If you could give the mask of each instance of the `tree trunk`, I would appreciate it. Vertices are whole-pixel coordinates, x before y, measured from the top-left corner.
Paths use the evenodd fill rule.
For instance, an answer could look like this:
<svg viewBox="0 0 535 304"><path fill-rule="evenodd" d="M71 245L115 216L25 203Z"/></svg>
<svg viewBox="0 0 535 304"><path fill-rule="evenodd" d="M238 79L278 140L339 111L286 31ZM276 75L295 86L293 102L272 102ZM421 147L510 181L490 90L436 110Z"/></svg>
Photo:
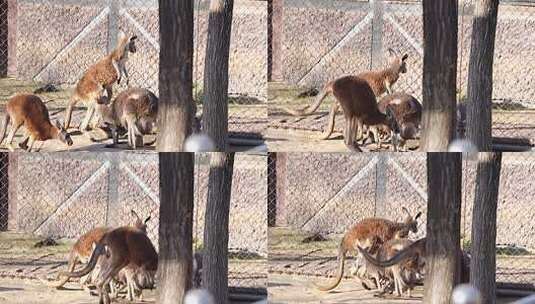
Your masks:
<svg viewBox="0 0 535 304"><path fill-rule="evenodd" d="M234 160L234 153L219 153L211 153L207 201L205 217L204 238L202 282L204 287L214 296L218 303L224 304L228 303L228 260L229 214L232 184Z"/></svg>
<svg viewBox="0 0 535 304"><path fill-rule="evenodd" d="M159 0L160 53L159 62L159 106L157 150L163 152L179 152L184 150L184 141L191 133L191 129L195 112L195 107L193 103L192 81L193 55L193 0Z"/></svg>
<svg viewBox="0 0 535 304"><path fill-rule="evenodd" d="M426 248L427 254L426 267L424 303L435 304L451 304L451 294L455 285L460 281L460 226L461 204L462 170L461 153L427 153L428 199L427 224L427 235Z"/></svg>
<svg viewBox="0 0 535 304"><path fill-rule="evenodd" d="M482 298L482 303L494 304L496 300L496 218L501 166L502 153L480 153L478 162L475 194L472 219L472 237L471 242L472 254L470 272L470 276L471 284L481 292Z"/></svg>
<svg viewBox="0 0 535 304"><path fill-rule="evenodd" d="M228 76L229 54L232 22L233 0L211 0L209 18L207 45L204 72L204 83L203 118L204 122L203 127L206 132L214 141L217 151L226 151L228 143Z"/></svg>
<svg viewBox="0 0 535 304"><path fill-rule="evenodd" d="M492 151L492 105L493 73L493 63L497 18L499 0L477 0L475 6L471 44L468 81L467 137L477 147L479 151Z"/></svg>
<svg viewBox="0 0 535 304"><path fill-rule="evenodd" d="M446 151L456 132L456 90L457 56L458 0L423 0L423 9L424 54L423 63L423 103L422 134L420 142L420 150L429 152Z"/></svg>
<svg viewBox="0 0 535 304"><path fill-rule="evenodd" d="M159 236L159 253L157 303L164 304L170 304L183 303L183 299L186 292L191 286L192 262L192 235L194 171L194 153L159 153L160 187L160 213Z"/></svg>

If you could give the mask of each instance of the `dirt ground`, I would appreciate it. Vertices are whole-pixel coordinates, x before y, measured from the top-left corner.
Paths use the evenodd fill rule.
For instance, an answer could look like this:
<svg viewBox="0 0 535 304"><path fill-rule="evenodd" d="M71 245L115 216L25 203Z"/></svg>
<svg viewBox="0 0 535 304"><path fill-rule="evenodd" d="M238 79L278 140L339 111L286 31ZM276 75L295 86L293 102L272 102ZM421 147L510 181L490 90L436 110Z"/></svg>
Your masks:
<svg viewBox="0 0 535 304"><path fill-rule="evenodd" d="M307 116L292 116L284 112L283 108L297 109L312 103L315 97L301 98L296 97L306 89L282 83L268 83L268 93L269 123L266 133L266 142L270 151L287 151L292 152L305 151L316 152L320 151L329 152L342 152L349 151L343 143L342 131L344 124L343 116L340 111L335 120L335 133L327 140L319 140L314 138L320 135L326 125L330 106L334 100L332 96L327 97L315 113ZM522 143L528 145L535 146L535 109L521 109L496 103L493 112L493 136ZM375 143L362 144L362 149L369 152L388 151L391 143L387 143L383 148L379 149ZM407 145L410 150L416 150L418 146L418 141L409 141Z"/></svg>
<svg viewBox="0 0 535 304"><path fill-rule="evenodd" d="M43 304L52 302L56 304L69 303L77 304L96 303L97 298L80 289L80 285L75 281L67 283L64 290L57 290L46 285L43 281L53 281L58 271L66 270L68 254L74 241L70 239L63 239L57 240L58 245L52 246L35 247L36 243L43 240L43 238L27 234L8 232L0 232L0 303L30 303ZM242 287L258 287L266 282L266 271L265 260L242 260L235 258L229 260L229 285ZM149 303L154 303L155 291L147 290L143 292L145 300ZM245 295L233 294L233 303L244 303L240 300ZM253 286L255 281L259 286ZM126 301L119 301L119 303L126 303Z"/></svg>
<svg viewBox="0 0 535 304"><path fill-rule="evenodd" d="M269 303L275 304L290 303L326 303L335 304L354 303L377 304L395 303L404 304L418 304L423 303L423 286L417 286L413 292L412 297L404 296L400 298L389 295L380 298L375 291L365 290L356 280L344 279L334 291L326 292L322 292L314 288L313 283L321 283L325 284L325 279L315 277L281 274L269 274L268 291ZM499 297L496 302L499 304L511 303L519 298L503 297Z"/></svg>
<svg viewBox="0 0 535 304"><path fill-rule="evenodd" d="M374 296L374 292L363 289L359 282L347 270L353 266L353 256L346 259L344 279L339 287L329 293L320 292L314 289L312 282L323 284L332 280L337 268L337 252L339 236L330 236L320 241L303 241L313 234L289 228L269 228L269 269L268 284L271 301L282 303L288 301L296 303L308 300L321 301L321 303L354 303L350 299L360 299L365 303L421 303L422 290L420 286L414 294L415 298L411 299L382 299ZM531 282L535 281L535 257L531 255L525 256L505 256L499 255L497 259L497 274L498 280L504 280L508 283L515 283L513 279ZM515 299L503 298L501 303L509 303Z"/></svg>
<svg viewBox="0 0 535 304"><path fill-rule="evenodd" d="M41 151L44 152L67 151L73 152L76 151L118 151L129 149L126 143L126 139L122 139L120 145L112 148L108 146L113 142L109 135L101 130L84 133L79 132L74 126L78 126L85 114L85 106L79 103L73 112L73 117L69 131L73 140L73 145L69 147L57 140L51 140L44 142ZM231 104L229 107L229 132L237 137L255 141L258 142L267 125L267 110L265 105L255 105ZM64 115L66 106L71 95L72 88L65 86L57 86L60 90L56 92L49 92L38 94L46 105L49 111L52 123L55 120L64 121ZM43 84L31 81L27 81L10 78L0 78L0 114L5 113L5 104L11 96L17 93L32 93ZM243 152L251 150L253 147L245 145L237 144L230 147L231 150L237 152ZM22 127L15 138L13 146L18 147L16 143L20 142L23 132ZM154 141L155 136L149 135L144 138L145 143ZM139 150L154 151L154 145L144 147ZM5 145L0 145L0 151L7 151ZM117 88L114 94L117 94ZM1 117L0 121L4 121Z"/></svg>

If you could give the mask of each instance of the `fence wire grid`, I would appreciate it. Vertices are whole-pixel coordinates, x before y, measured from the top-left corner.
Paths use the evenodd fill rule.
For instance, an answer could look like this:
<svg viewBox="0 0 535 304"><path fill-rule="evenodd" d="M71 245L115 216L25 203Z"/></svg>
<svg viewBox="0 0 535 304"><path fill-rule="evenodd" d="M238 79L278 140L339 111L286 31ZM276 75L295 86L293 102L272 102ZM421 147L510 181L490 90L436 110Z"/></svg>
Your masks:
<svg viewBox="0 0 535 304"><path fill-rule="evenodd" d="M159 168L158 155L153 153L109 153L43 153L33 154L19 153L11 155L10 193L14 194L9 199L3 195L7 192L7 153L0 154L0 227L6 227L10 231L26 233L33 236L75 239L96 226L114 227L133 224L135 218L129 212L133 209L143 220L150 215L147 227L148 235L158 249L159 205ZM229 232L229 286L238 290L256 293L264 293L267 286L267 235L266 218L267 170L266 155L248 155L236 154L231 202ZM208 153L196 155L195 174L193 251L202 250L205 211L210 157ZM22 270L17 276L38 277L41 273L48 274L58 270L57 264L66 262L56 255L55 262L34 273L32 266ZM4 211L10 209L9 216Z"/></svg>
<svg viewBox="0 0 535 304"><path fill-rule="evenodd" d="M332 1L310 0L273 0L269 20L273 23L270 27L270 82L269 86L270 114L270 128L296 130L321 131L326 125L329 102L325 102L317 115L296 119L288 119L277 107L282 106L298 107L312 102L312 98L296 98L299 94L310 88L321 89L326 82L347 74L355 74L369 70L386 68L387 49L391 48L402 54L408 54L407 73L401 75L392 90L409 93L422 102L423 40L423 16L422 2L417 0L388 1L376 0L336 0ZM532 84L533 77L525 77L525 70L535 68L535 33L525 30L535 26L535 1L500 1L496 34L493 80L493 136L508 138L520 143L535 145L535 88ZM458 103L466 99L469 61L474 9L474 1L459 1L457 88ZM336 123L336 131L341 132L344 122L340 114Z"/></svg>
<svg viewBox="0 0 535 304"><path fill-rule="evenodd" d="M400 222L406 217L401 207L406 207L413 216L418 212L422 212L417 233L409 237L414 240L425 236L427 201L426 153L365 155L324 154L312 153L277 153L276 160L269 165L275 168L268 170L275 175L276 183L269 183L270 192L276 192L277 196L270 196L268 215L274 223L270 227L269 247L270 257L269 272L295 275L334 276L337 268L336 258L338 245L343 233L361 219L369 217L380 217ZM529 154L508 153L503 156L497 212L497 282L503 287L525 289L535 289L535 245L532 203L535 197L535 185L531 178L535 165L535 155ZM476 180L476 162L464 159L463 164L463 176L461 226L462 248L469 252L470 248L473 203ZM323 242L316 234L327 238Z"/></svg>
<svg viewBox="0 0 535 304"><path fill-rule="evenodd" d="M159 50L159 25L158 0L86 0L80 1L58 0L16 0L10 8L15 14L9 14L9 28L15 39L7 39L8 8L5 0L0 5L0 76L5 75L2 71L7 70L7 62L13 67L10 74L16 78L12 83L23 84L33 91L34 87L49 83L59 86L61 92L53 94L54 104L62 110L70 96L70 90L86 69L112 50L120 31L136 36L137 53L130 55L126 65L130 76L130 87L140 86L149 89L158 94ZM267 1L239 0L234 3L229 69L229 134L234 137L260 138L267 123L266 95L267 69ZM207 35L209 0L195 0L194 23L194 52L193 65L194 97L200 115L202 111L203 89L203 76ZM114 87L116 93L127 88L126 81ZM74 113L75 124L81 118L79 113ZM7 54L8 46L12 53Z"/></svg>
<svg viewBox="0 0 535 304"><path fill-rule="evenodd" d="M8 189L9 179L8 175L9 163L9 153L0 153L0 231L6 231L8 227L9 205L9 194Z"/></svg>

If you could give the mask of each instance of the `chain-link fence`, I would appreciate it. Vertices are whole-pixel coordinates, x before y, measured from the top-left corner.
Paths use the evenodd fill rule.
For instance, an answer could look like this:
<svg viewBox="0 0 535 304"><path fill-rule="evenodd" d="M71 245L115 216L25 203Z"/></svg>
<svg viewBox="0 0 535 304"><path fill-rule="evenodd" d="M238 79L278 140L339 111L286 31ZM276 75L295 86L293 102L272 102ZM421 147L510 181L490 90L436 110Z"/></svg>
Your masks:
<svg viewBox="0 0 535 304"><path fill-rule="evenodd" d="M4 77L7 76L8 60L8 1L2 1L0 4L0 77Z"/></svg>
<svg viewBox="0 0 535 304"><path fill-rule="evenodd" d="M8 220L9 204L8 206L9 198L9 180L8 176L9 170L9 153L0 153L0 231L4 231L8 229Z"/></svg>
<svg viewBox="0 0 535 304"><path fill-rule="evenodd" d="M412 239L424 237L426 229L427 188L426 153L412 153L408 155L381 154L377 155L362 155L303 153L277 153L276 188L277 195L274 202L268 202L268 206L274 209L267 212L276 216L275 228L270 228L270 272L301 275L330 276L335 275L337 267L336 259L339 240L345 231L361 219L369 217L381 217L396 221L402 221L406 215L401 208L406 207L413 216L419 211L423 212L417 233L412 235ZM497 280L502 286L533 289L535 280L535 245L532 202L535 197L535 186L531 177L535 169L535 154L504 154L500 183L497 222ZM470 160L463 160L463 176L462 245L465 250L470 251L471 221L475 186L476 163Z"/></svg>
<svg viewBox="0 0 535 304"><path fill-rule="evenodd" d="M129 213L133 209L143 220L151 214L151 219L147 224L148 235L158 249L159 205L159 178L158 155L153 153L110 153L68 153L12 154L13 172L10 178L10 192L14 194L9 199L9 226L11 231L23 232L29 235L48 236L56 238L75 238L97 226L114 227L131 224L137 219ZM266 155L236 154L231 200L229 236L229 286L241 291L264 293L267 285L267 238L266 215L267 172ZM195 170L194 250L201 250L203 243L204 217L207 195L209 164L209 154L197 154ZM57 270L57 263L53 263L54 269L43 267L43 273ZM29 269L26 275L33 277L40 275ZM0 196L0 216L4 200ZM3 159L5 154L0 154L0 169Z"/></svg>
<svg viewBox="0 0 535 304"><path fill-rule="evenodd" d="M136 45L137 52L130 55L126 65L130 76L130 86L138 86L147 88L158 94L159 50L159 27L158 2L154 0L88 0L80 1L58 0L16 0L12 8L17 13L10 30L15 32L16 39L10 40L10 48L15 52L9 56L10 64L14 66L13 77L22 80L32 80L21 85L19 80L9 80L19 85L20 90L33 90L37 84L49 83L61 85L62 90L53 94L54 103L63 108L70 95L70 90L88 68L113 49L120 31L137 35ZM240 0L234 3L229 69L229 129L231 136L256 138L260 138L267 123L266 95L267 37L267 16L266 1ZM199 115L202 111L203 87L203 76L208 22L209 0L195 0L193 77L194 83L194 98L198 105ZM121 91L127 88L126 82L122 81L114 90ZM2 39L3 29L0 33L0 43L6 44L7 39ZM0 72L4 57L0 51ZM2 11L5 0L0 8L0 17L7 9ZM0 28L8 18L1 18ZM82 118L75 112L75 120Z"/></svg>
<svg viewBox="0 0 535 304"><path fill-rule="evenodd" d="M408 54L407 73L402 74L393 87L393 91L402 91L413 95L422 102L423 40L423 13L421 1L413 0L395 1L369 0L340 0L330 1L308 0L274 0L271 20L273 24L270 53L272 82L269 86L270 112L270 129L321 131L326 125L328 100L318 114L306 118L290 119L282 111L277 110L278 106L298 107L312 102L310 98L297 98L299 94L311 87L321 89L326 82L346 74L355 74L372 69L384 69L387 65L387 49L391 48L402 54ZM523 143L535 144L535 94L530 76L525 78L525 70L533 69L535 48L533 32L525 31L535 23L535 1L501 1L499 9L494 60L493 88L493 136L521 139ZM458 54L457 90L459 102L466 99L468 73L474 4L469 1L459 1ZM338 117L336 130L341 132L344 124L343 117Z"/></svg>

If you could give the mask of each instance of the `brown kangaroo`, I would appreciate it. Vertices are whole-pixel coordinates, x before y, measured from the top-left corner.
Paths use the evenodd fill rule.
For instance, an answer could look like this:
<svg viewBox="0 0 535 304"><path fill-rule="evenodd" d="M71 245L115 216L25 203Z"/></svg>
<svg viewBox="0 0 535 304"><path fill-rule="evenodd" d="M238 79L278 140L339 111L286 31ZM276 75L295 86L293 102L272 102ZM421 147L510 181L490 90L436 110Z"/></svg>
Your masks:
<svg viewBox="0 0 535 304"><path fill-rule="evenodd" d="M400 56L397 52L390 48L389 49L388 65L385 69L365 72L352 76L344 76L347 77L355 77L364 81L368 84L376 97L378 97L385 93L392 94L392 87L397 81L399 79L400 73L406 73L407 71L406 64L407 54ZM298 110L284 109L288 114L299 116L308 115L316 111L332 89L330 88L331 80L316 98L314 104ZM338 99L331 105L327 127L317 139L328 139L334 130L335 118L340 105ZM357 139L362 138L362 132L365 123L359 121Z"/></svg>
<svg viewBox="0 0 535 304"><path fill-rule="evenodd" d="M135 267L151 274L155 274L157 270L158 258L156 251L152 243L144 231L135 227L130 227L126 226L117 228L105 233L101 240L97 243L88 263L82 270L74 272L61 272L60 275L70 277L81 277L91 272L95 267L100 259L101 270L96 283L99 294L99 303L110 304L110 298L106 286L110 283L112 279L118 275L119 271L125 267Z"/></svg>
<svg viewBox="0 0 535 304"><path fill-rule="evenodd" d="M80 237L73 246L69 254L68 269L69 272L73 272L77 263L87 263L93 250L93 245L101 240L104 234L112 230L110 227L96 227L81 236ZM151 216L150 214L143 222L139 217L135 211L131 209L131 213L136 219L134 227L146 232L146 223L150 220ZM65 277L58 282L50 283L46 281L42 280L46 285L60 289L69 281L69 277ZM86 275L80 281L85 290L89 290L87 285L89 284L90 276ZM58 279L61 277L58 273Z"/></svg>
<svg viewBox="0 0 535 304"><path fill-rule="evenodd" d="M399 130L392 112L388 106L386 110L386 114L381 113L378 109L376 98L369 84L364 80L356 76L345 76L328 83L324 90L325 93L332 92L336 99L342 107L346 123L344 129L344 143L351 151L362 152L357 143L358 131L362 131L363 124L372 126L377 125L385 125L394 130ZM335 115L334 106L331 110L331 115Z"/></svg>
<svg viewBox="0 0 535 304"><path fill-rule="evenodd" d="M344 271L344 267L346 255L349 251L358 253L357 246L363 247L373 254L379 249L379 247L390 239L407 237L410 232L416 233L418 224L417 220L421 215L421 211L413 218L405 207L401 208L407 215L405 222L393 222L389 220L380 218L369 218L363 219L346 232L338 248L338 261L339 265L336 280L331 284L327 286L316 286L320 291L328 291L337 287L341 281Z"/></svg>
<svg viewBox="0 0 535 304"><path fill-rule="evenodd" d="M105 90L110 101L112 99L113 91L113 85L115 82L120 83L123 73L126 78L126 84L129 85L129 77L125 66L128 59L128 53L136 53L135 41L137 37L136 35L128 37L121 31L118 37L117 47L109 54L88 69L77 83L73 94L70 100L66 111L65 128L69 128L72 116L72 112L75 105L80 101L87 103L88 107L85 117L80 126L80 130L85 131L87 130L95 111L95 105L97 101L102 95Z"/></svg>
<svg viewBox="0 0 535 304"><path fill-rule="evenodd" d="M357 247L359 250L365 257L368 262L374 265L381 267L390 267L400 263L403 263L415 256L425 259L427 258L426 245L426 239L425 237L416 241L407 247L402 250L392 257L386 260L381 260L377 259L372 256L365 254L367 253L365 249L359 246ZM461 283L468 283L470 280L470 262L471 256L462 250L458 253L461 255Z"/></svg>
<svg viewBox="0 0 535 304"><path fill-rule="evenodd" d="M57 120L54 127L50 121L48 110L43 102L38 96L30 94L18 94L9 99L6 106L6 112L4 116L4 121L0 133L0 144L5 137L8 126L11 120L11 128L7 138L7 148L11 151L15 151L11 144L16 133L21 126L24 126L27 134L25 139L21 141L20 146L30 152L33 148L35 141L45 141L51 139L57 139L69 146L73 144L71 137ZM29 146L25 146L27 142ZM34 151L39 151L39 148Z"/></svg>
<svg viewBox="0 0 535 304"><path fill-rule="evenodd" d="M419 132L422 113L422 105L414 96L404 93L395 93L384 96L379 102L378 109L385 114L387 107L390 107L393 113L399 127L401 140L399 144L402 150L406 150L405 147L406 140L416 138L417 133ZM393 139L394 151L398 151L397 133Z"/></svg>
<svg viewBox="0 0 535 304"><path fill-rule="evenodd" d="M108 124L112 127L113 141L113 145L118 145L118 133L117 129L120 127L127 129L129 146L136 150L136 138L140 137L142 139L143 135L152 133L157 122L158 108L158 98L150 90L139 88L131 88L122 92L109 104L106 102L98 102L97 109L103 119L104 123Z"/></svg>

